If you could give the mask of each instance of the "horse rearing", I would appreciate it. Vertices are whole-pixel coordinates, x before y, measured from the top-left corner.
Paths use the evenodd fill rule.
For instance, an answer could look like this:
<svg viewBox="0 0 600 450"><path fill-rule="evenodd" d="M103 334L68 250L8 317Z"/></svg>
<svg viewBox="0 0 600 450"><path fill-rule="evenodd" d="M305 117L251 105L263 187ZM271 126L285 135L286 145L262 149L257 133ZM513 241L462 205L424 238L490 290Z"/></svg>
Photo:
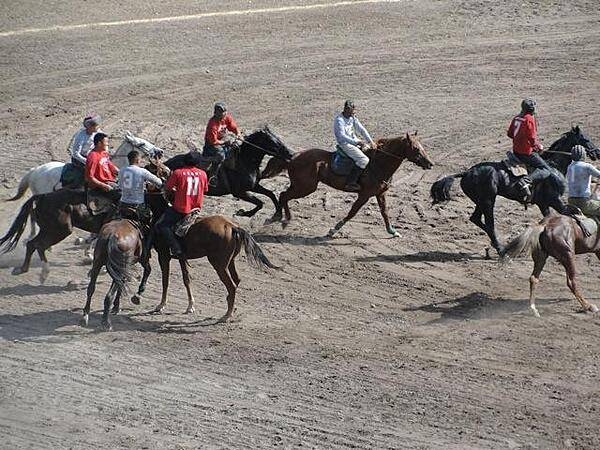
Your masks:
<svg viewBox="0 0 600 450"><path fill-rule="evenodd" d="M378 140L376 148L372 149L367 152L370 162L360 178L360 190L357 198L346 217L337 223L329 232L330 237L342 228L345 223L352 219L361 208L371 197L375 196L377 200L388 233L394 236L400 235L391 224L388 215L385 195L391 184L392 177L405 159L424 169L430 169L434 166L417 137L417 133L411 136L408 132L405 136ZM260 179L272 177L287 169L290 180L290 185L288 189L280 194L279 201L285 212L285 220L284 225L291 220L291 214L289 206L289 200L305 197L316 191L319 181L339 190L344 190L346 176L335 175L330 168L332 152L326 150L318 149L310 149L297 153L289 162L271 159L262 174ZM271 220L276 221L282 220L282 212L277 212Z"/></svg>

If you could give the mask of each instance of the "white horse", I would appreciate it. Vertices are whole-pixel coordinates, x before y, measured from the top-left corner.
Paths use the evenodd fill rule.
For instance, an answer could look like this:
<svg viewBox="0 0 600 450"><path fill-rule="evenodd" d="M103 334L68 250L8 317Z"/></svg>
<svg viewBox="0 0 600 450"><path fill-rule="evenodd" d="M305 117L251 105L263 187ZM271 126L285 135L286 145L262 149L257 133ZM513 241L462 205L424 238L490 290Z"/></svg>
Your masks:
<svg viewBox="0 0 600 450"><path fill-rule="evenodd" d="M49 193L62 188L60 180L63 169L66 164L58 161L52 161L31 169L23 176L19 183L16 194L6 201L14 201L22 198L29 188L33 195ZM136 149L140 150L149 158L161 157L164 153L162 149L143 139L137 137L127 131L119 147L111 154L111 160L120 168L128 164L127 155L131 150ZM31 239L36 233L33 214L30 219L31 228L30 235Z"/></svg>

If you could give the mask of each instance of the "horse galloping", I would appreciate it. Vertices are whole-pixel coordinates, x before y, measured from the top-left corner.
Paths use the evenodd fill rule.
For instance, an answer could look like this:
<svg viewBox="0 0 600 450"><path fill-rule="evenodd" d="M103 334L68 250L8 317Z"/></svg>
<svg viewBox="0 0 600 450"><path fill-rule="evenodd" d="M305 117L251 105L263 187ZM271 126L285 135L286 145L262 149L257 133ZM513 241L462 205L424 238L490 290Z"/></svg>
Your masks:
<svg viewBox="0 0 600 450"><path fill-rule="evenodd" d="M342 228L344 224L351 220L366 202L372 197L376 197L388 233L394 236L400 235L391 224L388 216L386 199L385 195L390 186L392 177L405 159L424 169L430 169L434 166L417 137L417 132L413 136L408 133L404 136L378 140L376 147L365 152L371 161L361 175L359 182L361 188L355 201L346 217L337 223L329 232L330 238ZM284 225L291 220L291 214L289 206L289 200L305 197L316 191L319 181L338 190L348 191L344 189L346 177L334 174L331 169L331 162L332 152L320 149L309 149L298 153L289 162L274 160L270 160L262 174L261 179L273 177L287 169L291 183L288 189L280 194L279 201L285 212L285 220ZM282 221L282 215L280 210L273 215L272 221Z"/></svg>
<svg viewBox="0 0 600 450"><path fill-rule="evenodd" d="M600 235L598 231L598 226L593 219L584 220L596 230L586 236L581 227L574 218L568 216L551 213L538 224L530 226L520 235L507 244L501 255L501 261L505 262L529 250L535 265L529 279L530 285L530 295L529 299L530 307L536 317L541 317L535 305L535 291L548 256L552 256L562 264L565 269L567 285L585 311L598 312L598 307L585 299L578 286L575 262L575 255L586 253L595 253L600 260Z"/></svg>

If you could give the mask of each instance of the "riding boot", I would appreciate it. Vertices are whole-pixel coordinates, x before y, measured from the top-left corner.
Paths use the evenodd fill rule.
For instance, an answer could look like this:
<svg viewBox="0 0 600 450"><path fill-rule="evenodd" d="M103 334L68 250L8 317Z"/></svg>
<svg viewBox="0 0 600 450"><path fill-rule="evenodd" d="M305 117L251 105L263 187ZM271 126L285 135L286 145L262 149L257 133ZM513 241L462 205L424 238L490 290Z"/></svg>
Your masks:
<svg viewBox="0 0 600 450"><path fill-rule="evenodd" d="M216 187L218 183L218 176L222 165L222 161L218 163L214 163L215 165L214 169L212 170L210 175L208 184L212 187Z"/></svg>
<svg viewBox="0 0 600 450"><path fill-rule="evenodd" d="M180 242L171 228L167 228L169 229L164 229L164 236L170 248L172 257L179 259L179 258L183 256L183 251Z"/></svg>
<svg viewBox="0 0 600 450"><path fill-rule="evenodd" d="M364 170L355 165L354 164L346 180L346 184L344 188L346 190L354 192L358 192L360 190L359 177Z"/></svg>
<svg viewBox="0 0 600 450"><path fill-rule="evenodd" d="M531 202L532 199L531 182L530 178L527 176L523 176L519 181L517 185L519 188L519 192L522 202L527 203Z"/></svg>

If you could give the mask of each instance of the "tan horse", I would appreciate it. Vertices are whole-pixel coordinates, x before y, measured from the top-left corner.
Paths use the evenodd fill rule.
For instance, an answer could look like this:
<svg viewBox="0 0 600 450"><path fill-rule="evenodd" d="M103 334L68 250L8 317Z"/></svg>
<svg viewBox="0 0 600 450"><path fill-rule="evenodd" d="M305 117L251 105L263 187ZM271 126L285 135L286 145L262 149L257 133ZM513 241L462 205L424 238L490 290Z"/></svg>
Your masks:
<svg viewBox="0 0 600 450"><path fill-rule="evenodd" d="M434 166L417 137L417 133L411 136L407 132L406 136L379 140L376 147L365 152L371 161L360 177L360 190L357 198L346 217L339 222L329 231L329 236L333 236L347 222L353 218L360 209L371 197L376 196L387 232L394 236L400 236L391 224L388 215L385 195L390 185L392 176L396 172L403 160L407 159L424 169L430 169ZM271 159L261 175L261 179L272 177L287 169L290 180L290 185L288 189L280 194L279 201L285 212L285 219L284 224L291 220L289 205L291 199L303 198L316 191L319 181L339 190L344 190L346 177L333 174L330 168L332 153L321 149L310 149L298 153L288 162L281 160ZM276 213L270 221L282 221L281 213Z"/></svg>
<svg viewBox="0 0 600 450"><path fill-rule="evenodd" d="M594 253L600 260L600 235L597 229L589 237L585 236L581 228L572 217L557 214L553 212L537 224L530 226L520 235L509 243L501 254L501 261L506 261L517 256L523 252L530 251L534 262L533 271L529 279L530 283L530 307L536 317L540 316L535 304L535 290L548 257L552 256L564 266L567 279L567 285L581 305L584 311L598 312L597 306L587 301L579 289L576 277L575 254Z"/></svg>

